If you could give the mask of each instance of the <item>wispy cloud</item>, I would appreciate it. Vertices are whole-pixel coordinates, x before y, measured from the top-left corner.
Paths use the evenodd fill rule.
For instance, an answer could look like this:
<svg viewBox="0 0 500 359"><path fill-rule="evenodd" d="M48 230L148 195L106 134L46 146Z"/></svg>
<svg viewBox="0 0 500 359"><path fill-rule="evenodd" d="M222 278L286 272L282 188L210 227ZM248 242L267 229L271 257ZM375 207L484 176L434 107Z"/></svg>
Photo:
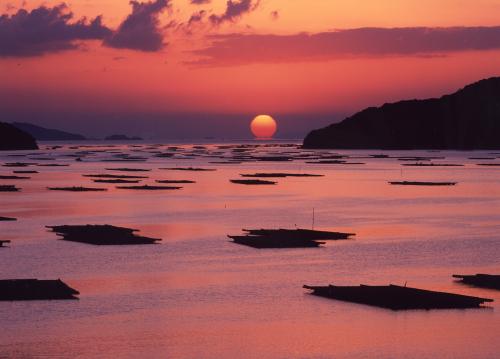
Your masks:
<svg viewBox="0 0 500 359"><path fill-rule="evenodd" d="M411 28L361 28L311 34L277 35L241 34L217 35L210 36L211 43L208 47L191 52L197 57L190 65L213 66L230 66L257 63L295 62L306 61L320 61L351 57L413 56L433 56L451 52L474 50L485 50L500 49L500 26L496 27L468 27L434 28L419 27Z"/></svg>

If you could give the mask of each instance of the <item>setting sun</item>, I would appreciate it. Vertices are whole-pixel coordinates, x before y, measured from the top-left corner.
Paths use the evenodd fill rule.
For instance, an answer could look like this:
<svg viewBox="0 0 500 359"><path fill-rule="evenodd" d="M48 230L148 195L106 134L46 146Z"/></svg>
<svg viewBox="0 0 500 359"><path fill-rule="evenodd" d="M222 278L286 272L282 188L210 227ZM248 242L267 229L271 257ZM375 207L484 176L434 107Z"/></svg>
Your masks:
<svg viewBox="0 0 500 359"><path fill-rule="evenodd" d="M277 129L277 125L275 120L271 116L267 115L257 115L252 121L250 126L252 134L257 138L272 138L275 133Z"/></svg>

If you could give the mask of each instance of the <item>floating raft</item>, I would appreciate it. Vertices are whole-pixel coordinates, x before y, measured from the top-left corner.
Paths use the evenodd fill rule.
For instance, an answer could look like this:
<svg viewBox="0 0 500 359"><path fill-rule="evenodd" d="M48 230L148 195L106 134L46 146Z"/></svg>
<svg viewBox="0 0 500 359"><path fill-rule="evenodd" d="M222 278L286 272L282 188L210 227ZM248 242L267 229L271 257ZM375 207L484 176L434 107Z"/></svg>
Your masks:
<svg viewBox="0 0 500 359"><path fill-rule="evenodd" d="M107 191L107 189L105 188L93 188L87 187L75 186L73 187L47 187L47 189L55 191L62 191L81 192L88 192L103 191Z"/></svg>
<svg viewBox="0 0 500 359"><path fill-rule="evenodd" d="M70 287L60 280L17 279L9 279L7 280L0 280L0 301L34 300L48 300L71 299L79 299L75 296L81 293Z"/></svg>
<svg viewBox="0 0 500 359"><path fill-rule="evenodd" d="M158 183L167 184L192 184L197 182L190 180L157 180L154 182Z"/></svg>
<svg viewBox="0 0 500 359"><path fill-rule="evenodd" d="M239 161L212 161L208 163L213 164L218 164L227 165L225 164L229 165L240 164L243 162Z"/></svg>
<svg viewBox="0 0 500 359"><path fill-rule="evenodd" d="M446 158L442 156L407 156L405 157L398 157L398 160L401 161L425 161L438 160L442 160Z"/></svg>
<svg viewBox="0 0 500 359"><path fill-rule="evenodd" d="M318 247L326 242L321 242L318 240L335 240L348 239L355 234L350 233L319 231L303 229L296 229L292 230L288 229L242 229L247 235L237 236L229 236L235 243L249 246L255 248L290 248L313 247Z"/></svg>
<svg viewBox="0 0 500 359"><path fill-rule="evenodd" d="M106 170L113 171L133 172L147 172L151 171L150 169L132 168L106 168Z"/></svg>
<svg viewBox="0 0 500 359"><path fill-rule="evenodd" d="M4 244L10 243L10 240L0 240L0 247L3 247Z"/></svg>
<svg viewBox="0 0 500 359"><path fill-rule="evenodd" d="M5 163L1 166L8 167L25 167L33 165L36 165L36 163L17 162L11 162L9 163Z"/></svg>
<svg viewBox="0 0 500 359"><path fill-rule="evenodd" d="M160 190L177 190L182 189L182 187L174 186L155 186L147 185L144 185L140 186L118 186L115 188L120 189L139 190L155 190L153 191Z"/></svg>
<svg viewBox="0 0 500 359"><path fill-rule="evenodd" d="M257 156L259 157L254 157L254 159L259 161L274 162L281 162L292 161L293 159L292 157L288 156Z"/></svg>
<svg viewBox="0 0 500 359"><path fill-rule="evenodd" d="M263 180L254 179L250 180L238 179L234 179L230 180L230 182L235 184L252 185L274 185L278 182L273 181Z"/></svg>
<svg viewBox="0 0 500 359"><path fill-rule="evenodd" d="M354 286L337 286L333 285L325 286L312 286L304 285L303 288L313 290L311 294L323 297L345 301L370 305L395 310L424 309L479 308L484 302L491 302L494 300L483 298L470 296L405 287L391 284L387 286L370 286L366 285Z"/></svg>
<svg viewBox="0 0 500 359"><path fill-rule="evenodd" d="M157 153L159 154L155 154L154 157L162 158L166 158L173 157L174 155L174 153Z"/></svg>
<svg viewBox="0 0 500 359"><path fill-rule="evenodd" d="M97 245L124 245L147 244L152 244L162 240L153 238L138 236L134 233L138 231L137 229L133 229L108 225L64 225L60 226L46 226L58 235L62 236L62 240L72 241Z"/></svg>
<svg viewBox="0 0 500 359"><path fill-rule="evenodd" d="M459 164L441 163L423 163L417 162L419 163L407 163L401 164L402 166L425 167L460 167L464 166L463 164Z"/></svg>
<svg viewBox="0 0 500 359"><path fill-rule="evenodd" d="M149 177L145 176L141 176L123 175L101 174L84 174L83 177L99 178L112 179L146 179Z"/></svg>
<svg viewBox="0 0 500 359"><path fill-rule="evenodd" d="M159 168L162 170L183 171L216 171L216 169L206 168L187 167L173 167L171 168Z"/></svg>
<svg viewBox="0 0 500 359"><path fill-rule="evenodd" d="M367 163L362 162L348 162L344 160L320 160L318 161L306 161L307 164L330 164L349 165L363 165Z"/></svg>
<svg viewBox="0 0 500 359"><path fill-rule="evenodd" d="M233 242L239 244L249 246L255 248L261 249L268 248L299 248L314 247L318 247L325 243L312 240L296 238L292 238L285 240L277 238L270 236L232 236L228 235L229 238L233 239Z"/></svg>
<svg viewBox="0 0 500 359"><path fill-rule="evenodd" d="M9 175L0 175L0 179L7 180L17 180L30 179L30 177L23 176Z"/></svg>
<svg viewBox="0 0 500 359"><path fill-rule="evenodd" d="M139 183L140 181L141 180L136 180L118 179L93 179L93 182L96 183L118 184L130 184Z"/></svg>
<svg viewBox="0 0 500 359"><path fill-rule="evenodd" d="M325 175L314 174L310 174L304 173L305 174L289 173L257 173L253 174L240 174L240 176L248 178L275 178L296 177L321 177Z"/></svg>
<svg viewBox="0 0 500 359"><path fill-rule="evenodd" d="M500 275L480 274L476 274L474 275L453 275L454 278L462 279L461 280L462 283L473 285L479 287L498 289L500 289Z"/></svg>
<svg viewBox="0 0 500 359"><path fill-rule="evenodd" d="M298 238L314 240L344 240L349 238L355 235L354 233L336 232L330 231L324 231L304 229L299 228L297 229L242 229L250 235L254 235L269 236L285 238Z"/></svg>
<svg viewBox="0 0 500 359"><path fill-rule="evenodd" d="M387 183L394 185L401 185L420 186L453 186L457 184L457 182L431 182L411 181L392 181Z"/></svg>
<svg viewBox="0 0 500 359"><path fill-rule="evenodd" d="M113 159L102 159L101 162L146 162L147 159L143 158L117 158Z"/></svg>
<svg viewBox="0 0 500 359"><path fill-rule="evenodd" d="M19 191L19 187L18 189L15 185L0 185L0 192L15 192Z"/></svg>

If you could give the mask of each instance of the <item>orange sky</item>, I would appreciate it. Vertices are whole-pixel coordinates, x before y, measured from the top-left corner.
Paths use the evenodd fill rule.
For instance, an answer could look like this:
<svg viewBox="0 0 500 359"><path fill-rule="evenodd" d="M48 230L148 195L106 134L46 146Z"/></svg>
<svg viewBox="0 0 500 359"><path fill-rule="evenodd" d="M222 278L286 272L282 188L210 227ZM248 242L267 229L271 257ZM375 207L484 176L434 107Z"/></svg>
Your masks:
<svg viewBox="0 0 500 359"><path fill-rule="evenodd" d="M500 1L490 0L477 0L473 1L461 0L380 0L376 1L362 0L261 0L257 11L250 13L241 20L241 27L248 25L252 26L256 31L273 32L278 32L323 31L336 28L369 27L438 26L473 26L477 25L494 26L499 24ZM117 25L131 11L127 0L70 0L66 2L74 12L76 16L87 16L91 17L103 14L110 25ZM212 9L218 13L224 11L227 0L212 0L210 4L205 6L191 5L189 0L178 0L173 2L173 16L180 19L189 18L193 10L205 8ZM42 4L53 5L61 3L61 1L48 0L40 1L26 0L27 8L32 8ZM268 14L277 9L280 13L279 21L273 21ZM16 7L24 1L6 0Z"/></svg>
<svg viewBox="0 0 500 359"><path fill-rule="evenodd" d="M23 120L48 125L53 124L66 129L77 128L89 134L93 134L92 124L88 130L73 120L53 117L55 113L113 113L114 117L108 121L116 128L120 123L120 114L132 113L148 127L147 117L152 114L206 114L208 118L217 114L235 114L234 121L243 121L244 115L267 113L275 115L302 114L304 125L296 131L283 119L280 128L282 136L301 136L305 130L327 122L326 115L334 120L370 105L376 105L405 98L437 96L457 89L470 82L500 74L500 52L496 32L481 46L470 45L471 40L461 41L470 31L458 34L455 48L448 48L449 40L441 40L436 49L427 47L425 35L417 34L417 39L396 33L391 38L398 40L396 45L381 43L382 53L372 48L364 50L363 46L370 46L370 32L361 35L360 45L356 48L326 50L328 43L311 46L306 38L301 45L293 36L306 31L312 35L335 30L368 27L378 28L439 27L490 27L500 25L500 1L426 0L387 1L285 0L263 0L254 8L218 26L209 25L209 14L222 15L226 8L226 1L216 0L204 5L191 5L188 0L173 0L171 7L160 14L158 27L168 46L151 51L104 46L101 40L75 40L76 48L33 56L0 56L0 67L2 71L0 110L8 117L5 121ZM131 12L129 2L120 0L67 0L68 10L74 13L72 22L84 16L90 19L102 14L104 25L114 31ZM201 25L188 29L184 26L193 13L202 9L208 12ZM0 13L15 14L22 2L11 0L8 5L0 5ZM50 8L60 1L30 1L26 2L25 9L29 11L43 4ZM223 39L220 46L210 45L219 40L209 37L220 34L238 34L233 43ZM262 35L256 38L240 38L241 34ZM209 63L196 64L197 60L207 58ZM416 41L410 50L407 41ZM204 49L211 46L210 57ZM232 135L228 117L228 134ZM204 119L196 118L193 126ZM346 33L348 43L352 34ZM421 45L419 36L425 36ZM176 25L166 26L174 20ZM266 35L279 35L271 39ZM287 34L292 37L285 43Z"/></svg>

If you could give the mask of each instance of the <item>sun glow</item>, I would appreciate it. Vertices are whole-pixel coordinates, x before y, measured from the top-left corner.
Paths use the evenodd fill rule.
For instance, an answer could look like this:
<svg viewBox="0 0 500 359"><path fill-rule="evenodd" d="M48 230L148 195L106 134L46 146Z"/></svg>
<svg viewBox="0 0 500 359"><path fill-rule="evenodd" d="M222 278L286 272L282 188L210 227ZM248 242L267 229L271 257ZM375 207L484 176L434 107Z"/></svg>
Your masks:
<svg viewBox="0 0 500 359"><path fill-rule="evenodd" d="M251 121L250 127L252 134L257 138L261 139L272 138L276 132L277 128L277 124L275 120L271 116L267 115L258 115Z"/></svg>

